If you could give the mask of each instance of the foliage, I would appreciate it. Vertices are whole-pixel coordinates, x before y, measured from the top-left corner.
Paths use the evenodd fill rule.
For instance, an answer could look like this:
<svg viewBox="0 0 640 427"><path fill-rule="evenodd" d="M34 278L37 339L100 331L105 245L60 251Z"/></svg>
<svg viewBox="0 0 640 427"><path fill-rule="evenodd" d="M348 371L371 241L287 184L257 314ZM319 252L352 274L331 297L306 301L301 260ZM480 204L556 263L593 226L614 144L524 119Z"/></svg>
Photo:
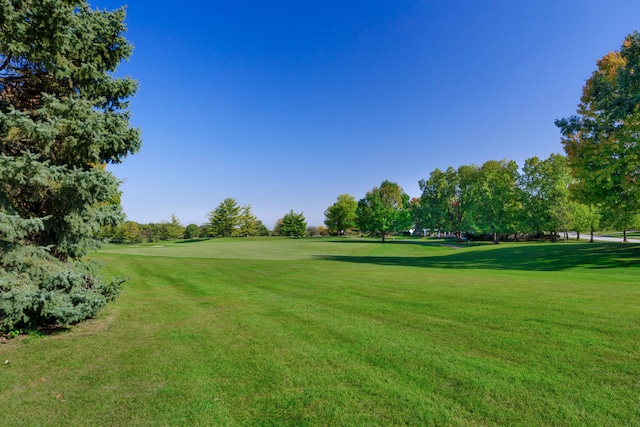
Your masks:
<svg viewBox="0 0 640 427"><path fill-rule="evenodd" d="M435 231L452 231L460 241L463 232L474 229L475 226L473 222L474 210L472 194L470 190L478 175L478 168L474 165L467 166L465 165L456 170L450 166L445 172L435 168L428 180L420 180L419 185L422 192L418 207L413 208L414 216L419 216L418 222L425 228Z"/></svg>
<svg viewBox="0 0 640 427"><path fill-rule="evenodd" d="M523 168L523 172L519 179L523 194L524 217L520 220L525 230L537 233L548 231L554 236L557 231L570 229L570 215L571 207L569 202L571 178L566 157L558 154L551 154L548 159L541 160L537 157L527 159Z"/></svg>
<svg viewBox="0 0 640 427"><path fill-rule="evenodd" d="M612 211L612 215L632 216L639 212L640 203L640 33L634 32L626 37L619 51L610 52L597 61L597 68L585 84L576 115L555 122L562 132L564 146L575 182L572 187L576 197L585 204L598 206L604 210Z"/></svg>
<svg viewBox="0 0 640 427"><path fill-rule="evenodd" d="M627 242L627 231L633 229L640 229L640 214L632 214L622 211L618 211L611 209L604 209L600 221L604 228L616 230L623 230L623 242Z"/></svg>
<svg viewBox="0 0 640 427"><path fill-rule="evenodd" d="M233 235L246 237L251 236L255 236L258 231L258 221L256 216L252 213L250 205L246 205L241 208L238 218L238 227L235 231Z"/></svg>
<svg viewBox="0 0 640 427"><path fill-rule="evenodd" d="M270 232L268 228L259 220L257 220L256 225L256 236L260 236L265 237L270 235Z"/></svg>
<svg viewBox="0 0 640 427"><path fill-rule="evenodd" d="M280 229L282 225L283 218L278 218L275 223L273 227L273 231L272 231L271 235L275 236L279 236L280 234Z"/></svg>
<svg viewBox="0 0 640 427"><path fill-rule="evenodd" d="M265 235L265 227L257 218L253 213L250 205L239 206L233 198L228 198L219 204L216 209L208 214L211 235L222 237L239 236L247 237L245 236ZM268 230L266 230L266 235L268 235Z"/></svg>
<svg viewBox="0 0 640 427"><path fill-rule="evenodd" d="M511 234L538 237L550 236L553 241L557 240L559 231L564 231L565 237L570 229L579 233L586 231L593 232L605 224L615 229L627 230L640 226L637 214L580 203L580 194L575 194L576 188L567 157L552 153L548 158L542 160L537 157L527 158L520 174L514 161L488 161L480 167L473 165L462 165L457 170L451 167L444 171L435 168L427 180L420 180L421 197L412 200L409 207L414 227L419 230L444 231L452 232L460 239L463 232L468 231L485 235L491 235L495 243L500 235Z"/></svg>
<svg viewBox="0 0 640 427"><path fill-rule="evenodd" d="M578 240L582 232L591 232L591 237L590 241L593 242L593 233L599 228L601 216L599 211L595 206L591 205L590 206L574 202L572 205L573 225L572 229L576 232Z"/></svg>
<svg viewBox="0 0 640 427"><path fill-rule="evenodd" d="M424 213L423 215L424 208L422 205L420 198L415 197L410 200L409 205L409 209L413 223L415 229L421 234L424 232L422 231L430 228L427 225L426 219Z"/></svg>
<svg viewBox="0 0 640 427"><path fill-rule="evenodd" d="M170 220L166 224L166 231L168 238L174 240L183 237L183 235L185 228L181 223L178 217L174 214L172 214Z"/></svg>
<svg viewBox="0 0 640 427"><path fill-rule="evenodd" d="M95 238L103 227L116 225L124 219L119 203L118 180L104 168L107 163L117 163L140 148L140 131L130 127L127 99L135 93L137 84L129 78L117 78L112 75L119 63L130 55L131 47L123 35L125 31L123 8L112 12L91 10L85 1L38 1L0 2L0 174L0 292L3 298L0 313L0 330L52 323L68 324L92 315L116 294L121 281L103 282L96 278L92 269L79 260L100 244Z"/></svg>
<svg viewBox="0 0 640 427"><path fill-rule="evenodd" d="M331 234L344 234L349 230L356 227L356 216L357 203L356 198L348 194L342 194L338 196L337 201L326 209L324 213L325 217L324 222Z"/></svg>
<svg viewBox="0 0 640 427"><path fill-rule="evenodd" d="M492 234L494 243L498 243L498 233L515 233L517 229L517 220L520 215L519 190L517 182L518 178L518 167L514 161L495 161L491 160L484 163L475 176L473 188L474 198L474 211L476 215L474 222L479 230L485 233Z"/></svg>
<svg viewBox="0 0 640 427"><path fill-rule="evenodd" d="M367 193L363 199L359 200L356 212L357 214L357 224L362 231L371 233L380 234L383 243L387 234L391 232L398 232L408 229L411 225L411 213L409 209L409 197L398 184L385 180L379 187L375 187Z"/></svg>
<svg viewBox="0 0 640 427"><path fill-rule="evenodd" d="M306 228L307 227L306 220L303 213L294 213L292 209L290 212L284 215L280 224L278 228L278 234L282 236L299 237L305 236Z"/></svg>
<svg viewBox="0 0 640 427"><path fill-rule="evenodd" d="M139 225L135 222L131 221L127 221L119 227L119 238L124 241L129 241L131 244L141 242L141 233Z"/></svg>
<svg viewBox="0 0 640 427"><path fill-rule="evenodd" d="M25 245L18 250L10 251L4 254L0 270L0 290L2 297L0 301L0 330L9 331L21 328L34 328L52 325L67 325L78 322L92 316L108 302L114 300L119 293L124 279L120 278L109 281L100 280L96 275L96 267L93 263L74 261L63 262L52 256L45 248Z"/></svg>
<svg viewBox="0 0 640 427"><path fill-rule="evenodd" d="M319 236L325 236L329 235L329 232L327 227L321 226L311 226L307 228L307 233L306 231L307 236L312 236L310 237Z"/></svg>
<svg viewBox="0 0 640 427"><path fill-rule="evenodd" d="M198 238L200 234L200 229L198 225L192 223L186 226L184 233L184 238L187 239Z"/></svg>
<svg viewBox="0 0 640 427"><path fill-rule="evenodd" d="M239 225L241 208L233 198L227 198L217 206L216 209L208 214L212 236L229 237L233 235Z"/></svg>

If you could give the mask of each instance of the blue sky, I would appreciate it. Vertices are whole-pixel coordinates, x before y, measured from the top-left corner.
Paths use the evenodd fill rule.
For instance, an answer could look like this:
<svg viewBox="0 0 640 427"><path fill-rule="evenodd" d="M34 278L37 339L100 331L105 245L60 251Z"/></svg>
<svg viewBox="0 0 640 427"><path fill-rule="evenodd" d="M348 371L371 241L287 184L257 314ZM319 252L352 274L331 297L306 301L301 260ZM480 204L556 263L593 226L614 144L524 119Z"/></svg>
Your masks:
<svg viewBox="0 0 640 427"><path fill-rule="evenodd" d="M640 28L640 3L636 0L543 0L303 1L211 1L184 2L132 1L127 6L128 37L134 45L134 54L117 71L139 80L139 93L131 100L132 124L143 129L142 151L109 168L122 181L122 203L128 219L143 223L167 220L174 212L185 225L206 223L206 215L228 196L242 205L250 204L254 213L269 228L288 211L303 212L309 225L323 225L324 211L343 192L359 198L386 179L399 183L411 197L420 195L418 180L427 178L434 169L506 158L522 166L526 158L563 152L555 120L575 113L584 82L596 68L596 59L619 47L625 35ZM92 6L110 10L127 3L95 0Z"/></svg>

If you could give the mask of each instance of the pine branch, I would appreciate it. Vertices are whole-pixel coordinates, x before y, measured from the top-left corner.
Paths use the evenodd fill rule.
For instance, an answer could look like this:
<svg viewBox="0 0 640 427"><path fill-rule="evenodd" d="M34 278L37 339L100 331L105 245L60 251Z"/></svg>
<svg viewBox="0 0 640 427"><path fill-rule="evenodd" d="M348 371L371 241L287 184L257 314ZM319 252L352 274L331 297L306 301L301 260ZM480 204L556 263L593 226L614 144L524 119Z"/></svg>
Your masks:
<svg viewBox="0 0 640 427"><path fill-rule="evenodd" d="M6 60L4 62L0 67L0 71L4 70L9 64L12 58L12 54L10 52L7 56Z"/></svg>

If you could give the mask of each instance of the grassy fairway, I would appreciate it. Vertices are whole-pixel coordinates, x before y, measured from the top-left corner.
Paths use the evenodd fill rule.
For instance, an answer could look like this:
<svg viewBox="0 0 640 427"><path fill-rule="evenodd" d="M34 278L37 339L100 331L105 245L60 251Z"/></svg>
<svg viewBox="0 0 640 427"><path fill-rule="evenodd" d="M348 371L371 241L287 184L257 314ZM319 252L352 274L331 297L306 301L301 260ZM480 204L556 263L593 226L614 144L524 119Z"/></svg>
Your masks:
<svg viewBox="0 0 640 427"><path fill-rule="evenodd" d="M613 244L523 244L453 248L412 241L390 241L385 244L361 239L222 239L209 241L139 246L110 246L93 256L105 264L104 274L130 276L124 293L95 320L73 328L70 333L43 338L29 338L0 345L0 378L0 425L294 425L638 425L640 416L640 245Z"/></svg>

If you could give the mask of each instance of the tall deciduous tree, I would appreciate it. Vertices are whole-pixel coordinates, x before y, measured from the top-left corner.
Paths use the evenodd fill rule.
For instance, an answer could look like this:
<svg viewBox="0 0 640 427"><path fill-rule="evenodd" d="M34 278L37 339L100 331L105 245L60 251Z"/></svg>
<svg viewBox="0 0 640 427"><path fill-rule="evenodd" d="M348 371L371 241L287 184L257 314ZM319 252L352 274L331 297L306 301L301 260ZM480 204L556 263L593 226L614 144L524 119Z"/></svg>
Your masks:
<svg viewBox="0 0 640 427"><path fill-rule="evenodd" d="M551 154L547 159L541 160L537 157L526 159L520 179L520 184L522 191L522 201L524 209L524 214L521 221L526 230L531 232L540 233L547 231L551 233L553 239L556 239L556 231L569 229L569 220L571 207L569 201L569 188L571 181L570 171L565 157L558 154Z"/></svg>
<svg viewBox="0 0 640 427"><path fill-rule="evenodd" d="M116 78L113 74L120 62L130 56L131 46L125 38L124 9L111 12L92 10L85 1L64 0L8 0L0 2L0 293L0 330L45 324L68 324L91 316L119 291L122 280L103 282L94 275L89 264L80 260L88 251L99 246L96 236L102 226L119 224L124 218L119 203L118 180L103 167L107 163L120 163L127 155L137 152L141 144L140 131L130 127L127 99L135 94L137 83L129 78Z"/></svg>
<svg viewBox="0 0 640 427"><path fill-rule="evenodd" d="M235 200L231 198L227 198L216 207L216 209L208 214L208 218L210 222L211 230L212 234L215 236L227 237L232 236L239 224L240 216L240 207Z"/></svg>
<svg viewBox="0 0 640 427"><path fill-rule="evenodd" d="M591 206L573 202L572 206L573 222L572 230L576 232L578 240L582 232L590 232L590 242L594 242L593 237L594 231L598 229L600 220L600 215L598 209L592 205Z"/></svg>
<svg viewBox="0 0 640 427"><path fill-rule="evenodd" d="M429 179L419 181L419 185L422 192L419 211L423 217L421 223L432 230L447 231L453 232L460 241L463 232L474 228L473 219L473 200L471 190L476 181L478 171L478 167L474 165L464 165L457 170L450 166L445 172L436 169L431 173Z"/></svg>
<svg viewBox="0 0 640 427"><path fill-rule="evenodd" d="M337 234L341 234L345 233L356 226L356 215L357 203L356 198L348 194L342 194L338 196L337 201L326 209L324 213L325 217L324 222L330 233Z"/></svg>
<svg viewBox="0 0 640 427"><path fill-rule="evenodd" d="M364 198L358 201L357 212L357 224L362 231L371 233L380 234L382 241L385 242L385 237L388 233L401 231L410 227L412 223L411 216L411 212L409 208L409 197L398 184L385 180L379 187L375 187L367 193Z"/></svg>
<svg viewBox="0 0 640 427"><path fill-rule="evenodd" d="M518 180L518 168L516 162L504 160L500 161L491 160L484 163L478 172L475 184L475 210L477 214L475 221L483 232L492 234L494 243L498 244L498 233L514 233L517 229L517 222L520 211Z"/></svg>
<svg viewBox="0 0 640 427"><path fill-rule="evenodd" d="M634 32L626 37L619 51L610 52L597 62L597 68L586 82L578 109L578 114L555 122L562 132L562 139L575 182L573 191L582 203L598 205L605 210L612 211L610 216L621 217L632 217L640 211L640 33ZM622 219L622 223L630 222Z"/></svg>

